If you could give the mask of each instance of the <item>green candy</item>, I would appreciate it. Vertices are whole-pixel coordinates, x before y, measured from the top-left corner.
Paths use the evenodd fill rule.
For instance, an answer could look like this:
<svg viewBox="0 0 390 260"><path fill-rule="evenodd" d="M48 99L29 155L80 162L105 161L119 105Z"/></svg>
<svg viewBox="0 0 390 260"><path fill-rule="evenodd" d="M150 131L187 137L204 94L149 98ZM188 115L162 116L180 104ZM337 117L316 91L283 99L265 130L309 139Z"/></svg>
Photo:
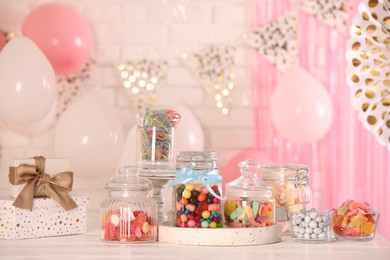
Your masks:
<svg viewBox="0 0 390 260"><path fill-rule="evenodd" d="M240 215L243 211L244 210L240 207L237 208L231 213L229 217L230 217L230 219L234 220L240 216Z"/></svg>
<svg viewBox="0 0 390 260"><path fill-rule="evenodd" d="M259 209L259 203L255 201L253 203L252 210L254 219L255 217L256 219Z"/></svg>

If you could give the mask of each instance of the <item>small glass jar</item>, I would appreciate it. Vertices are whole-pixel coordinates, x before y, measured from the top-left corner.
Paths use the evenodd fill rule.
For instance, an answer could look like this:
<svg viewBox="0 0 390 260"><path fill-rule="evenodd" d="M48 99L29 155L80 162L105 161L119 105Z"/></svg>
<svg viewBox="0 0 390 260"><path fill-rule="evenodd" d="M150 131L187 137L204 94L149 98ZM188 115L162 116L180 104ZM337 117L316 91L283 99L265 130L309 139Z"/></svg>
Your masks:
<svg viewBox="0 0 390 260"><path fill-rule="evenodd" d="M222 178L218 172L216 151L186 151L177 153L176 164L176 178L170 184L173 188L173 210L174 214L173 218L175 227L188 227L192 228L196 227L209 228L213 228L222 227L221 190L221 184Z"/></svg>
<svg viewBox="0 0 390 260"><path fill-rule="evenodd" d="M138 176L139 168L135 166L126 166L119 169L119 175L114 176L107 182L105 187L108 191L109 197L101 202L101 240L108 242L122 242L126 243L147 242L157 241L157 204L151 197L153 187L151 181L145 178Z"/></svg>
<svg viewBox="0 0 390 260"><path fill-rule="evenodd" d="M263 227L273 225L275 222L275 200L272 195L272 191L265 183L258 179L257 173L261 166L256 161L250 160L239 162L238 166L242 175L237 179L227 184L225 188L226 196L225 194L224 210L225 226L242 228L249 227Z"/></svg>
<svg viewBox="0 0 390 260"><path fill-rule="evenodd" d="M309 186L309 168L305 165L295 165L273 164L267 164L262 166L262 180L271 187L273 195L275 199L276 207L275 214L276 212L276 222L283 222L287 223L291 216L294 212L298 213L302 208L310 208L311 196L311 192Z"/></svg>

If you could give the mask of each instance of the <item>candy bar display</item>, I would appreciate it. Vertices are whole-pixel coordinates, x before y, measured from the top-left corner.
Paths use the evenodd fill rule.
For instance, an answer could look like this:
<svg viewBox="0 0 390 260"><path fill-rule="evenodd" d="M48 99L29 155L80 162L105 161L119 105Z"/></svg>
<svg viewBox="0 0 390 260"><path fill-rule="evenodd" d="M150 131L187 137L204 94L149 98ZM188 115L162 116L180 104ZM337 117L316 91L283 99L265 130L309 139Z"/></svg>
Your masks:
<svg viewBox="0 0 390 260"><path fill-rule="evenodd" d="M143 123L137 129L137 159L141 165L146 165L144 164L155 166L173 166L175 142L175 133L176 127L181 117L177 112L171 109L163 109L159 110L152 110L147 112L144 117Z"/></svg>
<svg viewBox="0 0 390 260"><path fill-rule="evenodd" d="M203 228L217 228L222 227L221 186L222 177L218 174L217 159L216 153L212 151L198 152L185 151L177 153L176 168L177 166L176 177L170 184L173 188L173 200L174 224L178 227L187 227L192 228L196 227Z"/></svg>
<svg viewBox="0 0 390 260"><path fill-rule="evenodd" d="M310 207L311 193L309 186L309 171L307 166L303 165L298 165L269 164L265 165L262 165L262 180L272 188L272 192L275 199L276 207L276 221L283 221L287 224L293 212L298 212L303 208Z"/></svg>
<svg viewBox="0 0 390 260"><path fill-rule="evenodd" d="M339 208L331 210L331 226L332 238L336 239L363 240L371 240L375 237L376 231L380 216L380 213L373 211L367 202L358 201L350 200L346 200Z"/></svg>
<svg viewBox="0 0 390 260"><path fill-rule="evenodd" d="M293 241L323 242L329 241L330 235L330 219L329 212L322 212L313 208L308 210L302 208L299 213L294 213L291 218L291 236Z"/></svg>
<svg viewBox="0 0 390 260"><path fill-rule="evenodd" d="M273 198L271 189L265 185L262 181L257 178L257 173L260 167L260 166L256 161L250 160L239 162L238 166L242 175L237 179L227 184L225 189L226 191L224 206L224 210L225 226L242 228L249 227L263 227L273 225L275 222L275 199Z"/></svg>
<svg viewBox="0 0 390 260"><path fill-rule="evenodd" d="M152 188L152 183L148 179L138 176L139 168L135 166L127 166L119 169L119 175L113 177L107 182L106 187L109 192L109 197L101 203L101 240L108 242L122 242L126 243L145 242L149 242L156 241L157 237L157 203L151 198Z"/></svg>

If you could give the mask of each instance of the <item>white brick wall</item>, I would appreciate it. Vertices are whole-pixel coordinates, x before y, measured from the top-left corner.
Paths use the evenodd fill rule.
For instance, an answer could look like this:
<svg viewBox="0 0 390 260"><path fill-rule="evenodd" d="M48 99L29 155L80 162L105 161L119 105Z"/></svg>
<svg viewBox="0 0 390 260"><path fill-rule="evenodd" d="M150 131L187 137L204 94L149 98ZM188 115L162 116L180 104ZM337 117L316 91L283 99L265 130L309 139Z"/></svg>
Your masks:
<svg viewBox="0 0 390 260"><path fill-rule="evenodd" d="M253 52L239 44L236 59L237 64L236 75L236 89L233 93L233 106L230 116L223 116L215 107L211 97L205 93L199 83L184 66L180 59L180 53L194 51L211 44L222 44L237 43L243 33L249 30L250 1L244 0L199 0L195 1L185 0L168 1L164 0L89 0L69 1L55 1L67 4L81 12L91 24L95 37L95 48L93 57L97 62L90 79L83 88L93 88L99 86L102 90L101 92L116 109L127 133L134 123L133 109L120 85L119 77L116 73L117 66L120 62L145 58L164 59L168 61L166 85L160 90L158 104L168 104L173 100L188 106L200 122L205 132L206 149L215 149L219 154L219 160L221 167L233 156L240 151L253 145L253 128L250 90L253 79ZM54 156L52 144L53 128L35 136L29 137L15 133L0 123L0 144L1 148L0 173L0 191L4 191L7 181L7 169L8 159L13 156L30 156L41 154L48 156ZM21 26L24 18L32 8L51 1L41 0L0 0L0 28L17 33L21 32ZM180 15L173 15L172 10L175 4L182 4L187 8L186 19L182 19ZM91 193L102 190L103 180L89 186ZM98 208L98 199L93 202L92 208ZM81 182L75 185L80 188Z"/></svg>

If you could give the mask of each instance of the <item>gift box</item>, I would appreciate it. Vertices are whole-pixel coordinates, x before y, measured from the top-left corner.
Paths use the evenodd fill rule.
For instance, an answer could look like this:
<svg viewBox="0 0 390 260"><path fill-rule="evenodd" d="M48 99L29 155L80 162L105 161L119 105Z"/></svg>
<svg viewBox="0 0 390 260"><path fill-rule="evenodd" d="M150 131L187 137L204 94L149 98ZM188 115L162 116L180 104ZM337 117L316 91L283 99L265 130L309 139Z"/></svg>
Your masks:
<svg viewBox="0 0 390 260"><path fill-rule="evenodd" d="M12 205L15 199L11 198L0 197L0 238L5 239L18 239L35 238L66 235L77 234L81 234L86 232L87 209L89 198L88 196L71 196L78 206L76 208L66 211L54 200L50 198L34 198L33 203L32 210L18 208Z"/></svg>
<svg viewBox="0 0 390 260"><path fill-rule="evenodd" d="M46 158L44 167L44 173L50 176L54 176L52 175L63 172L70 171L70 160L65 158ZM9 166L10 171L9 173L10 175L15 174L15 169L22 165L29 165L33 166L37 164L34 158L20 158L18 159L11 159ZM26 183L18 185L14 185L10 183L9 186L9 195L15 198L19 195L23 188L25 187ZM39 186L35 187L34 195L36 195Z"/></svg>

